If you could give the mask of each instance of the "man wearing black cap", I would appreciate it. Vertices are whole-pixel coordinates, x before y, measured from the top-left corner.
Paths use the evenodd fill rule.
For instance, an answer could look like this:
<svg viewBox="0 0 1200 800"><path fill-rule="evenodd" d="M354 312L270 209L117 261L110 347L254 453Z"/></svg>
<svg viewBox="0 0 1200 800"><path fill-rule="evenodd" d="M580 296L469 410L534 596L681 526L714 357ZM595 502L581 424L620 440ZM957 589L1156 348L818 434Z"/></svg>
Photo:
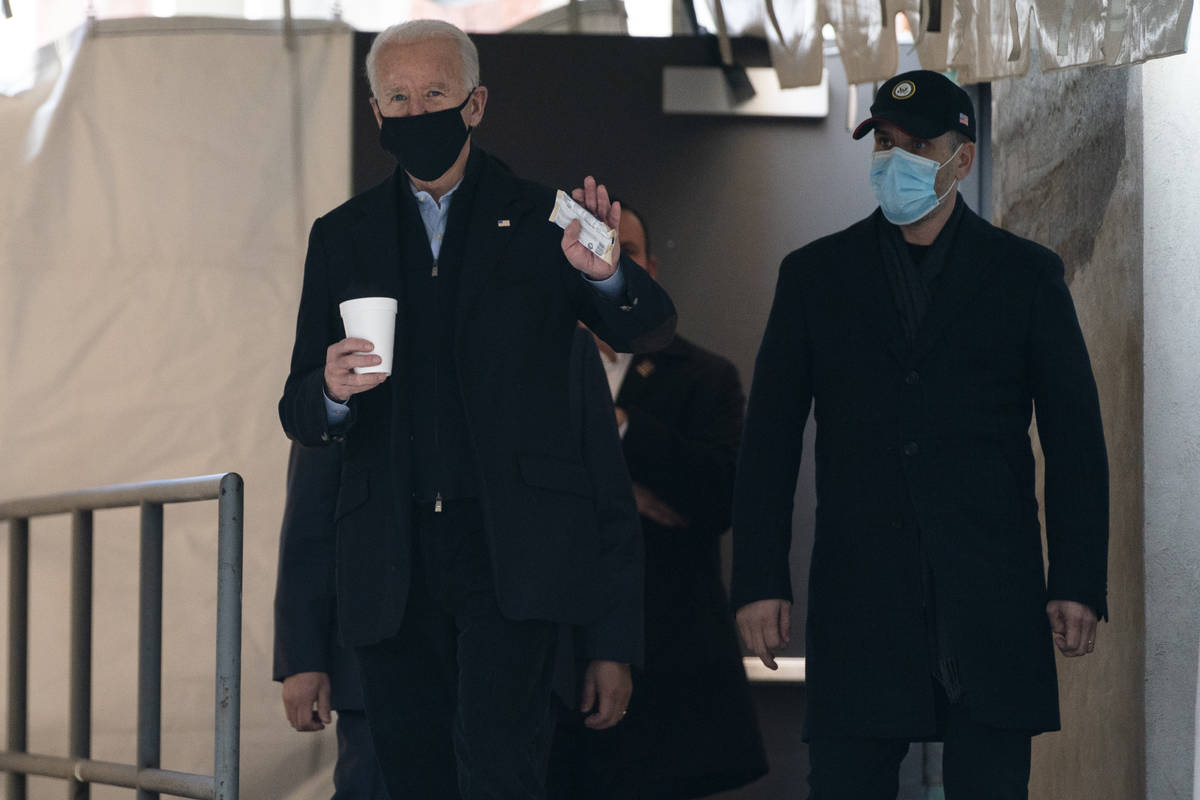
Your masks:
<svg viewBox="0 0 1200 800"><path fill-rule="evenodd" d="M811 406L818 426L815 451L818 506L808 591L806 740L810 743L812 800L895 798L899 764L911 741L943 740L945 794L952 800L1027 798L1031 735L1060 728L1053 646L1066 656L1082 656L1094 650L1097 618L1106 616L1108 493L1107 462L1096 386L1060 259L1051 251L992 226L972 212L955 190L974 164L976 119L967 93L937 73L916 70L884 82L855 138L875 133L870 176L880 208L868 218L790 254L781 266L775 299L756 364L735 488L733 598L745 643L769 666L789 637L791 517L804 428ZM1049 573L1045 578L1029 427L1035 409L1045 465L1045 510Z"/></svg>

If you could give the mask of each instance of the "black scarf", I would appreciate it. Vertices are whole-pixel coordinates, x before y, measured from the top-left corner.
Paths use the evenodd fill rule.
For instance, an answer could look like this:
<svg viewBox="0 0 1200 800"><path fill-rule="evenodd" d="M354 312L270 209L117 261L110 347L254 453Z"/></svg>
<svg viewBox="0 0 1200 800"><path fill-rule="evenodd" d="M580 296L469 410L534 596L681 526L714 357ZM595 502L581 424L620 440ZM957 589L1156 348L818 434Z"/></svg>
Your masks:
<svg viewBox="0 0 1200 800"><path fill-rule="evenodd" d="M966 201L958 194L954 210L932 245L928 247L919 264L915 263L911 252L898 227L890 223L879 213L877 220L877 232L884 269L889 281L905 335L910 346L915 342L917 334L932 302L938 280L946 269L962 261L958 254L952 254L959 222L963 215ZM947 622L949 610L943 606L944 599L936 591L934 576L923 551L922 564L926 611L926 626L931 655L934 661L934 676L942 686L950 703L958 702L964 694Z"/></svg>
<svg viewBox="0 0 1200 800"><path fill-rule="evenodd" d="M933 290L949 259L959 221L962 216L965 203L960 193L956 198L955 208L947 222L920 262L916 265L898 226L887 221L881 214L877 215L877 232L884 269L891 286L906 338L910 345L915 341L917 333L932 301Z"/></svg>

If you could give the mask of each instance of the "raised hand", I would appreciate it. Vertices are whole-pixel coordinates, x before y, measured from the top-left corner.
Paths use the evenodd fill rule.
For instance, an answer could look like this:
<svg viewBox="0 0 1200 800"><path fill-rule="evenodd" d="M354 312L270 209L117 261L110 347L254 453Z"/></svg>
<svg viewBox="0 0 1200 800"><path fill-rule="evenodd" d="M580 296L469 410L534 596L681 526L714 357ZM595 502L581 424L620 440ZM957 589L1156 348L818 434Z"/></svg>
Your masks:
<svg viewBox="0 0 1200 800"><path fill-rule="evenodd" d="M573 199L614 230L616 241L613 246L611 263L600 258L583 246L579 240L581 225L577 220L573 220L564 231L562 242L562 250L572 266L594 280L602 280L609 277L615 272L620 253L619 240L620 203L610 201L605 185L597 184L593 176L586 176L583 188L573 189L571 193Z"/></svg>

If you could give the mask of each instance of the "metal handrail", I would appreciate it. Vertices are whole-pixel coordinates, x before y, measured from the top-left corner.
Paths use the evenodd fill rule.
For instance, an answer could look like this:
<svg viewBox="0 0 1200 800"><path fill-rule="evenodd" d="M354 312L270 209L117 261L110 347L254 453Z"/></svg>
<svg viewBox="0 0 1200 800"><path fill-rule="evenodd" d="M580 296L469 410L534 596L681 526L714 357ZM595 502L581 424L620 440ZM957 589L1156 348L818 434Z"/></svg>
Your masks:
<svg viewBox="0 0 1200 800"><path fill-rule="evenodd" d="M136 788L138 800L157 800L160 793L199 800L238 800L239 754L243 506L243 480L236 472L190 478L127 484L0 502L0 521L9 521L9 620L7 749L0 752L0 770L8 772L5 797L9 800L26 800L26 774L63 778L71 783L71 798L86 800L91 783ZM161 696L163 505L215 499L218 503L217 615L213 775L202 775L161 769ZM141 507L141 538L139 594L138 723L136 765L91 760L92 540L93 511L134 506ZM70 683L69 756L62 757L27 752L28 717L29 519L65 513L72 514L71 658Z"/></svg>

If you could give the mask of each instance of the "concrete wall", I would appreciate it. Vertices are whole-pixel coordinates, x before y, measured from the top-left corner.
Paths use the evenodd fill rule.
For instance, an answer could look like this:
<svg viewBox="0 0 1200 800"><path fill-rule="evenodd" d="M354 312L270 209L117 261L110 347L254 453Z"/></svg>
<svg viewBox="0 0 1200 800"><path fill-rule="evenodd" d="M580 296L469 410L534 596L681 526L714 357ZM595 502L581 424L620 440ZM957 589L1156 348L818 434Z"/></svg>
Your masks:
<svg viewBox="0 0 1200 800"><path fill-rule="evenodd" d="M1143 243L1145 296L1145 501L1146 656L1145 661L1147 799L1178 800L1200 796L1193 770L1197 752L1196 712L1198 645L1200 635L1200 334L1200 155L1194 136L1199 127L1200 35L1192 25L1190 53L1147 64L1142 68L1145 140L1145 235Z"/></svg>
<svg viewBox="0 0 1200 800"><path fill-rule="evenodd" d="M997 224L1055 249L1063 258L1100 391L1111 469L1111 528L1109 582L1110 622L1099 627L1096 652L1087 658L1059 659L1063 731L1035 738L1031 797L1058 800L1128 800L1144 797L1142 668L1144 647L1142 551L1142 166L1141 83L1139 70L1088 69L1036 75L1036 66L1027 77L994 84L994 206Z"/></svg>

